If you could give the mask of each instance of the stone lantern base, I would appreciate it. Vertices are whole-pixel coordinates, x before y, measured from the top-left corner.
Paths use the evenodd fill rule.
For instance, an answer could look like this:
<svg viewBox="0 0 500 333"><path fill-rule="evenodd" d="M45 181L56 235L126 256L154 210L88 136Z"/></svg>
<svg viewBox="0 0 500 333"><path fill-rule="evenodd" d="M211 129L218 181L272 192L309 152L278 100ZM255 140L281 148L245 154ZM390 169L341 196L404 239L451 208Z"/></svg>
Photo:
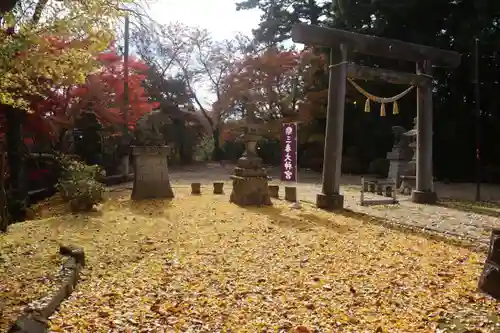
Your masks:
<svg viewBox="0 0 500 333"><path fill-rule="evenodd" d="M387 160L389 160L389 166L388 179L393 180L399 189L401 182L401 175L403 175L404 171L408 169L409 162L405 153L402 149L398 148L393 148L392 151L387 153Z"/></svg>
<svg viewBox="0 0 500 333"><path fill-rule="evenodd" d="M234 203L241 206L268 206L272 204L269 194L268 185L268 178L266 170L261 167L261 159L256 157L251 158L243 157L238 160L237 166L234 170L234 174L231 178L233 182L233 188L230 198L230 202Z"/></svg>
<svg viewBox="0 0 500 333"><path fill-rule="evenodd" d="M139 146L137 147L132 147L132 153L134 156L134 164L135 168L133 188L131 199L136 200L156 198L173 198L174 196L169 179L167 159L170 150L168 146Z"/></svg>

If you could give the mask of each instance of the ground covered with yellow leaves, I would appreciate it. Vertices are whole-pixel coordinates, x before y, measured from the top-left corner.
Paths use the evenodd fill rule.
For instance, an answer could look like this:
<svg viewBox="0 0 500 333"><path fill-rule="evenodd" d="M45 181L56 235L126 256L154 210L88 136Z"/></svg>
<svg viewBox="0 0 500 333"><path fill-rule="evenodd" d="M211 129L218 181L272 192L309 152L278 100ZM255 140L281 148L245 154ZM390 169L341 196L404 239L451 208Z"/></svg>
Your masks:
<svg viewBox="0 0 500 333"><path fill-rule="evenodd" d="M287 204L276 200L274 207L245 209L228 203L228 196L190 196L187 189L176 189L176 197L173 201L157 200L135 203L130 201L128 191L103 205L102 212L85 215L59 215L12 226L7 235L0 235L0 332L19 315L23 307L46 293L58 267L57 244L70 243L84 247L88 259L82 280L73 294L51 320L52 332L272 332L307 331L296 328L301 325L313 332L463 332L469 329L481 329L473 332L500 332L496 315L500 310L496 302L475 292L485 255L443 242L403 233L349 217L320 211L311 206L292 211Z"/></svg>

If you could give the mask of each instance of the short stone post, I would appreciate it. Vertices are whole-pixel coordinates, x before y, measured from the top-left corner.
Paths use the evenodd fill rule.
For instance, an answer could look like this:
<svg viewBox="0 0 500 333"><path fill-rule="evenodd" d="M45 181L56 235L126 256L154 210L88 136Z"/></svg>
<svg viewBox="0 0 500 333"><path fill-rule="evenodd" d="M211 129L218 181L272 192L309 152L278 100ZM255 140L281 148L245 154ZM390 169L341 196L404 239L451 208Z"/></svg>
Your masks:
<svg viewBox="0 0 500 333"><path fill-rule="evenodd" d="M133 188L131 196L132 200L137 200L155 198L173 198L174 196L169 179L167 159L170 150L168 146L135 146L131 148L134 156L134 162L135 168Z"/></svg>
<svg viewBox="0 0 500 333"><path fill-rule="evenodd" d="M222 182L214 182L213 185L213 194L221 194L225 193L223 191L224 183Z"/></svg>
<svg viewBox="0 0 500 333"><path fill-rule="evenodd" d="M273 198L279 198L279 185L268 185L269 192L269 196Z"/></svg>
<svg viewBox="0 0 500 333"><path fill-rule="evenodd" d="M291 202L296 202L297 200L297 191L296 187L292 187L286 186L285 189L285 200Z"/></svg>
<svg viewBox="0 0 500 333"><path fill-rule="evenodd" d="M385 197L392 197L393 195L393 186L389 185L385 187Z"/></svg>
<svg viewBox="0 0 500 333"><path fill-rule="evenodd" d="M194 195L201 195L201 184L199 183L192 183L191 186L191 194Z"/></svg>

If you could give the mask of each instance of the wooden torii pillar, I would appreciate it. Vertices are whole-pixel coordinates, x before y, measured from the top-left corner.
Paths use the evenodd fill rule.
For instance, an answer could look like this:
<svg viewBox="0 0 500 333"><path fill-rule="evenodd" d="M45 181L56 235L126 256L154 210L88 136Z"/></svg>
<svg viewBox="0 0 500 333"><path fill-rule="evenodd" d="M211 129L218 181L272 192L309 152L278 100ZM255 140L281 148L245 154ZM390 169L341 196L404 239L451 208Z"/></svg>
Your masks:
<svg viewBox="0 0 500 333"><path fill-rule="evenodd" d="M426 46L335 29L303 24L296 24L292 30L292 41L312 46L330 48L329 89L323 170L322 193L317 195L317 204L319 208L331 210L343 208L344 199L340 192L340 184L343 141L344 111L347 78L370 80L379 80L395 84L413 85L417 86L417 162L416 189L412 194L412 202L432 204L437 201L437 196L434 191L433 180L432 145L433 125L432 102L432 67L437 66L454 68L460 64L461 57L458 53ZM416 63L416 74L399 72L378 68L372 68L348 63L348 53L357 53L388 58L411 61Z"/></svg>

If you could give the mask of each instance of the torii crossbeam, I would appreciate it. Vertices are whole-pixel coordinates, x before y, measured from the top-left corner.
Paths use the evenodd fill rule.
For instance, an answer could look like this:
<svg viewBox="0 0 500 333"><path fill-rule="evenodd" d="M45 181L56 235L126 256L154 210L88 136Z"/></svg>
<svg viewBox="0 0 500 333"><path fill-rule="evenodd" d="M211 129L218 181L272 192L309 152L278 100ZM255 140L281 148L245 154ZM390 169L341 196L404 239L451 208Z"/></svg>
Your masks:
<svg viewBox="0 0 500 333"><path fill-rule="evenodd" d="M323 170L322 193L317 195L317 207L330 210L343 208L344 199L340 191L340 185L343 139L344 111L347 78L371 80L379 80L394 84L417 85L417 164L416 189L412 194L412 202L432 204L437 201L437 196L434 190L433 182L432 143L432 65L437 66L454 68L460 64L461 56L455 52L401 41L366 35L336 29L304 24L296 24L292 30L292 41L312 46L330 47L329 89ZM357 53L416 62L416 74L393 71L385 69L365 67L347 63L347 53Z"/></svg>

